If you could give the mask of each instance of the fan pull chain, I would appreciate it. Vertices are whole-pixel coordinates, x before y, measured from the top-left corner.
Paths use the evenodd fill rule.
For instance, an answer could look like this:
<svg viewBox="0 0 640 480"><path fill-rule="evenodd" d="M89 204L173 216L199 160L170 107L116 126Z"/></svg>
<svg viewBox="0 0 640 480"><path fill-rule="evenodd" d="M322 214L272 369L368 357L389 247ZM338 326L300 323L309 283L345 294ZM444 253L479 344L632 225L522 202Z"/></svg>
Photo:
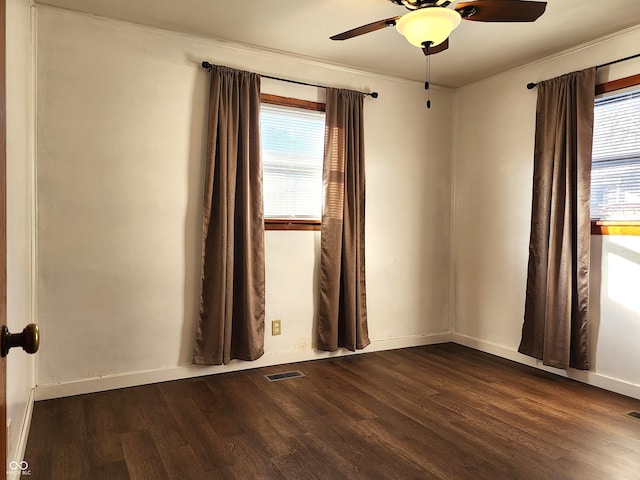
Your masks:
<svg viewBox="0 0 640 480"><path fill-rule="evenodd" d="M430 91L430 77L431 73L430 62L430 48L433 42L428 41L423 43L424 48L425 46L426 58L426 74L425 89L427 92L427 97L426 108L429 109L431 108Z"/></svg>

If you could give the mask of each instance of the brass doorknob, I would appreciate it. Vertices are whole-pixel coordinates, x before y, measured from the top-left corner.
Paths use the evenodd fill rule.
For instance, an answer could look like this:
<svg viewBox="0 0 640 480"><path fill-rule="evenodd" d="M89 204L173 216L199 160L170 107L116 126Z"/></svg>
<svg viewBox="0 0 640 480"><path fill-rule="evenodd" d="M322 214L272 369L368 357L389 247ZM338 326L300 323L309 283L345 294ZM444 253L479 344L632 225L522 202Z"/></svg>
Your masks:
<svg viewBox="0 0 640 480"><path fill-rule="evenodd" d="M35 324L28 324L21 333L13 334L9 332L8 327L3 325L0 333L1 339L1 356L4 357L8 354L9 350L14 347L22 347L24 351L30 354L36 353L38 350L40 341L39 330L38 326Z"/></svg>

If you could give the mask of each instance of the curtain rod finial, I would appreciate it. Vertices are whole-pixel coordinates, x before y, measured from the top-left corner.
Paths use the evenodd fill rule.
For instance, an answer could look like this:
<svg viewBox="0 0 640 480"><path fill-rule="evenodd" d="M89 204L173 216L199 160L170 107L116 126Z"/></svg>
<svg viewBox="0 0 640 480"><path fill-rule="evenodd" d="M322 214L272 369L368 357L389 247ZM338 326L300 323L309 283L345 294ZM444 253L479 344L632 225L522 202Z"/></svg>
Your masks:
<svg viewBox="0 0 640 480"><path fill-rule="evenodd" d="M376 98L378 98L379 94L378 92L373 92L369 93L370 96L375 99Z"/></svg>
<svg viewBox="0 0 640 480"><path fill-rule="evenodd" d="M527 89L531 90L535 88L537 85L538 84L532 82L527 84Z"/></svg>
<svg viewBox="0 0 640 480"><path fill-rule="evenodd" d="M212 65L207 61L203 61L201 65L202 65L202 68L207 69L211 69Z"/></svg>

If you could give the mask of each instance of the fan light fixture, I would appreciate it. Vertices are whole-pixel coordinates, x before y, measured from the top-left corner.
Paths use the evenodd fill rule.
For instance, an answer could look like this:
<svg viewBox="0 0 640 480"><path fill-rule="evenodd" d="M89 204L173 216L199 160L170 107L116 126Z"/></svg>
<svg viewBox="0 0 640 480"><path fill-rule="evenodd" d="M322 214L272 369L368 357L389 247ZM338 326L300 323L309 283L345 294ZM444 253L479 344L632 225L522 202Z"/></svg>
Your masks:
<svg viewBox="0 0 640 480"><path fill-rule="evenodd" d="M413 45L421 48L425 42L432 42L431 46L434 47L440 44L446 40L454 29L461 23L461 16L456 10L440 7L431 7L418 9L404 15L396 21L396 29Z"/></svg>

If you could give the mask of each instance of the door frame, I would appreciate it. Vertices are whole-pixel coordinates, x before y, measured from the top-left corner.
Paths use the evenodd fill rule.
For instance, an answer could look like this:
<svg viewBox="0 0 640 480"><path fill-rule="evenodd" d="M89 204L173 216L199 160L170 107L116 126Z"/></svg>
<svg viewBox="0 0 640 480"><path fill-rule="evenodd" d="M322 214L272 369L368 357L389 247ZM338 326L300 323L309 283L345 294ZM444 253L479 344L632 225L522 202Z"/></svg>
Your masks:
<svg viewBox="0 0 640 480"><path fill-rule="evenodd" d="M6 306L7 293L6 282L6 155L6 0L0 0L0 325L7 325ZM0 467L0 480L6 480L7 470L6 408L6 357L2 357L0 363L0 415L4 423L0 437L0 445L5 467Z"/></svg>

